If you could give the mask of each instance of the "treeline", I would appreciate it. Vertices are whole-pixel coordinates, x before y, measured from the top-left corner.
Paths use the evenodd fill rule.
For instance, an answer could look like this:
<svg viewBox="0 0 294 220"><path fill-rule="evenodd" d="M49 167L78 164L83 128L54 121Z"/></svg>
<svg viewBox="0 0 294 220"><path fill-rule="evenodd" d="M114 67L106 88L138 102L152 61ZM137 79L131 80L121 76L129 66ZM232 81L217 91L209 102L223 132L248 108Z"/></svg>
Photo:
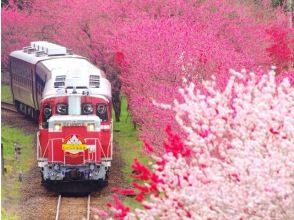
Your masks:
<svg viewBox="0 0 294 220"><path fill-rule="evenodd" d="M52 41L73 49L77 53L86 56L96 65L104 70L108 78L112 81L114 97L118 97L121 89L127 97L129 105L128 109L134 121L139 127L143 138L159 147L165 138L164 126L169 124L180 133L181 132L171 111L156 107L155 103L162 103L171 104L178 95L178 88L188 82L193 82L200 87L203 82L211 79L212 75L216 77L220 89L224 87L229 76L228 72L230 68L255 70L261 67L267 68L271 65L277 65L277 73L282 73L292 68L293 62L293 40L289 26L289 16L278 8L273 10L271 3L260 1L257 8L256 2L227 0L217 1L197 1L193 0L185 1L153 0L149 1L139 0L135 1L71 0L52 1L42 0L22 1L22 11L17 2L2 8L2 64L5 69L8 55L13 50L22 48L32 41L37 40L45 40Z"/></svg>

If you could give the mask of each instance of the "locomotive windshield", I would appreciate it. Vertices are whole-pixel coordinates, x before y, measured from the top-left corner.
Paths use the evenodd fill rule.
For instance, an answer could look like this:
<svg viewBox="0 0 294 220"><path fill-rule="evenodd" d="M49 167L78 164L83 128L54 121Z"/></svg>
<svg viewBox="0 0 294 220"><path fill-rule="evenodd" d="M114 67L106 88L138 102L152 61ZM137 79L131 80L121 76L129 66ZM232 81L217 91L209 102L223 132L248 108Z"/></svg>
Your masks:
<svg viewBox="0 0 294 220"><path fill-rule="evenodd" d="M102 104L101 103L97 104L97 109L96 113L99 118L103 121L107 121L108 119L107 111L107 107L106 104Z"/></svg>

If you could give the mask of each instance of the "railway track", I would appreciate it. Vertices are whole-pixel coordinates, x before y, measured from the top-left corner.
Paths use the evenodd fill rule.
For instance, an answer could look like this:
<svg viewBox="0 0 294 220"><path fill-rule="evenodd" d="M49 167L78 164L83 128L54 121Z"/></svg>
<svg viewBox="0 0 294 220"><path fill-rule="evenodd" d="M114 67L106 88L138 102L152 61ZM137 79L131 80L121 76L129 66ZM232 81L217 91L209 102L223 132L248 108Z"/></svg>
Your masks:
<svg viewBox="0 0 294 220"><path fill-rule="evenodd" d="M55 220L75 219L80 220L90 220L90 205L91 199L90 194L86 197L64 197L61 195L58 196Z"/></svg>
<svg viewBox="0 0 294 220"><path fill-rule="evenodd" d="M14 104L6 102L1 101L1 109L3 109L7 111L13 112L17 112L17 110L15 108Z"/></svg>

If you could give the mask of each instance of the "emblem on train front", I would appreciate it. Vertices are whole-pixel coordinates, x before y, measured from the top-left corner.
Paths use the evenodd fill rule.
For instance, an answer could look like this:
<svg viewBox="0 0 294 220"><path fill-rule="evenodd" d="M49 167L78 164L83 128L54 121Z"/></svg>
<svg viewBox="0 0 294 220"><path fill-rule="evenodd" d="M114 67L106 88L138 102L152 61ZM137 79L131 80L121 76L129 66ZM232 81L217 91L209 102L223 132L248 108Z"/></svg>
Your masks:
<svg viewBox="0 0 294 220"><path fill-rule="evenodd" d="M86 146L84 139L80 137L79 136L74 134L74 135L71 136L65 139L65 141L62 145L62 150L69 152L73 154L75 154L83 151L87 149L87 144Z"/></svg>

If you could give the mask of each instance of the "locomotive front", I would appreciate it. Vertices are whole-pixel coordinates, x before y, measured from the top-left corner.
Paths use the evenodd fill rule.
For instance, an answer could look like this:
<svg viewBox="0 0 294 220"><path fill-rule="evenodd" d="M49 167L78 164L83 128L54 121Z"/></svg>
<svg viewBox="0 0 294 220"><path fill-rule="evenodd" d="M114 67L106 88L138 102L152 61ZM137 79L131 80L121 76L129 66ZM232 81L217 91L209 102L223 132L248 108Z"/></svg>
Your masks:
<svg viewBox="0 0 294 220"><path fill-rule="evenodd" d="M111 99L111 88L110 84L101 71L83 59L66 59L47 60L42 63L43 67L50 70L51 76L47 82L43 94L43 98L40 103L39 129L38 136L38 165L41 169L43 182L48 184L64 182L75 182L79 181L98 182L106 182L112 158L112 122Z"/></svg>

